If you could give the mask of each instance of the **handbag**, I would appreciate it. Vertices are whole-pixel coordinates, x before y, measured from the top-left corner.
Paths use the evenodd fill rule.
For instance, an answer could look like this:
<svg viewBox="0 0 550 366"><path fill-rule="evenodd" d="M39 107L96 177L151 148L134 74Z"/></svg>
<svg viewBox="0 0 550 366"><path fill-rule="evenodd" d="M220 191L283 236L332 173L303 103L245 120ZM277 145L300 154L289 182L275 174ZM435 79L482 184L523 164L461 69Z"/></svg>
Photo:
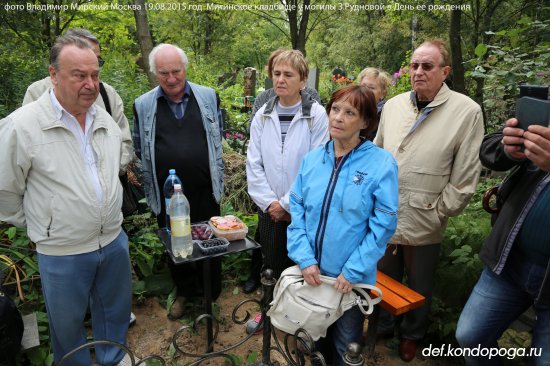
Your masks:
<svg viewBox="0 0 550 366"><path fill-rule="evenodd" d="M326 336L327 329L349 309L357 304L363 314L367 315L373 312L373 305L378 304L382 298L382 291L375 286L364 284L354 284L351 292L344 294L338 291L333 287L336 279L328 276L321 275L321 284L317 286L310 286L304 280L299 266L293 266L284 270L274 288L274 297L270 309L267 313L273 326L287 333L294 334L300 328L306 331L314 341ZM373 290L379 295L373 298L363 289Z"/></svg>

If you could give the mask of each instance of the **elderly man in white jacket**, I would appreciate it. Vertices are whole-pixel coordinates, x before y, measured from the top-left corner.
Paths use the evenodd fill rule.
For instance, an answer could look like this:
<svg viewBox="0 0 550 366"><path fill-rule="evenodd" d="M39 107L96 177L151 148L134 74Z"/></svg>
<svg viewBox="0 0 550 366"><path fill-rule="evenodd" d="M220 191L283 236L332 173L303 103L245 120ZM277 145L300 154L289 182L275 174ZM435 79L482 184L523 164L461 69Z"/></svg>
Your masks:
<svg viewBox="0 0 550 366"><path fill-rule="evenodd" d="M123 138L120 128L106 111L93 105L99 92L99 68L98 61L89 43L78 37L65 36L58 38L51 51L51 64L49 69L54 88L45 93L36 101L18 109L0 122L0 219L16 226L26 226L29 238L36 244L41 281L49 322L50 337L56 365L68 352L86 343L87 335L83 322L89 304L91 312L93 336L95 340L107 340L125 344L129 322L131 301L131 270L128 249L128 239L122 228L122 188L118 176L121 165ZM103 365L117 365L125 354L116 347L100 346L95 348L96 362ZM89 351L83 350L71 358L70 365L87 366L93 364Z"/></svg>

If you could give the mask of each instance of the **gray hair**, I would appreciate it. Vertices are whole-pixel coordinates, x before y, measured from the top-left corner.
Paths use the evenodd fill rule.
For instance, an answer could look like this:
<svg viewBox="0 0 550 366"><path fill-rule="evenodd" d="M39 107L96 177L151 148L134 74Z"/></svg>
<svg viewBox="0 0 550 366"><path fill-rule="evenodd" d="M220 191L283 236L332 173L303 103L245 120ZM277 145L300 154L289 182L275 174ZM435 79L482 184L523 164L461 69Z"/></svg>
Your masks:
<svg viewBox="0 0 550 366"><path fill-rule="evenodd" d="M88 30L83 28L74 28L66 31L64 35L67 36L73 36L86 39L88 41L98 45L101 49L100 43L97 37L92 33Z"/></svg>
<svg viewBox="0 0 550 366"><path fill-rule="evenodd" d="M50 64L57 72L59 69L59 56L63 48L67 46L73 45L81 49L88 49L92 50L92 45L85 39L77 36L65 35L57 38L55 42L50 51Z"/></svg>
<svg viewBox="0 0 550 366"><path fill-rule="evenodd" d="M163 43L158 45L153 48L149 55L149 62L150 70L155 76L157 72L156 67L156 57L159 51L164 49L171 48L175 49L180 56L182 64L183 63L185 70L188 63L188 59L185 53L182 49L177 46L170 44Z"/></svg>

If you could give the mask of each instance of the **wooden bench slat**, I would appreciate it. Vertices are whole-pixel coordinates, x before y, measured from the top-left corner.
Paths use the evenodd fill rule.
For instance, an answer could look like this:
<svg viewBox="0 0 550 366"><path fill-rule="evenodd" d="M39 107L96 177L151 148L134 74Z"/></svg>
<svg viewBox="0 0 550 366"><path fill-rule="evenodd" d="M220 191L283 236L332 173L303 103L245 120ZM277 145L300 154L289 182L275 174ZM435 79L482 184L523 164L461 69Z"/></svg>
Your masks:
<svg viewBox="0 0 550 366"><path fill-rule="evenodd" d="M382 308L386 310L395 316L404 312L400 310L409 307L410 303L396 294L388 288L377 282L377 286L382 292L382 300L379 304Z"/></svg>
<svg viewBox="0 0 550 366"><path fill-rule="evenodd" d="M404 298L411 303L423 302L425 301L425 297L412 290L403 284L397 281L385 274L377 270L377 282L382 284L386 287L390 288L393 292L398 292L400 296Z"/></svg>
<svg viewBox="0 0 550 366"><path fill-rule="evenodd" d="M417 293L406 286L383 273L377 270L377 281L376 285L383 291L383 297L380 306L394 315L399 315L422 306L425 302L425 297Z"/></svg>

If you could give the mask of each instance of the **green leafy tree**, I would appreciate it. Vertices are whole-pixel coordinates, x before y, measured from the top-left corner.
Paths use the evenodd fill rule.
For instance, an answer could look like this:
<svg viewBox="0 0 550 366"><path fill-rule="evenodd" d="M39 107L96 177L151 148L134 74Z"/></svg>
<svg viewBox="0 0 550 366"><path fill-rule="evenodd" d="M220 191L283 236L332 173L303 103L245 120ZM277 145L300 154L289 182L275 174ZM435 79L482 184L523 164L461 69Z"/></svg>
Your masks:
<svg viewBox="0 0 550 366"><path fill-rule="evenodd" d="M490 32L495 43L489 44L480 43L475 50L477 59L470 61L476 65L473 71L468 74L475 78L483 80L484 90L484 106L487 112L486 125L487 130L493 130L502 125L505 120L511 116L518 93L519 83L542 84L548 84L550 80L550 73L547 68L550 61L550 43L545 37L549 34L550 26L550 21L534 21L528 17L523 17L517 21L513 27L494 32Z"/></svg>

